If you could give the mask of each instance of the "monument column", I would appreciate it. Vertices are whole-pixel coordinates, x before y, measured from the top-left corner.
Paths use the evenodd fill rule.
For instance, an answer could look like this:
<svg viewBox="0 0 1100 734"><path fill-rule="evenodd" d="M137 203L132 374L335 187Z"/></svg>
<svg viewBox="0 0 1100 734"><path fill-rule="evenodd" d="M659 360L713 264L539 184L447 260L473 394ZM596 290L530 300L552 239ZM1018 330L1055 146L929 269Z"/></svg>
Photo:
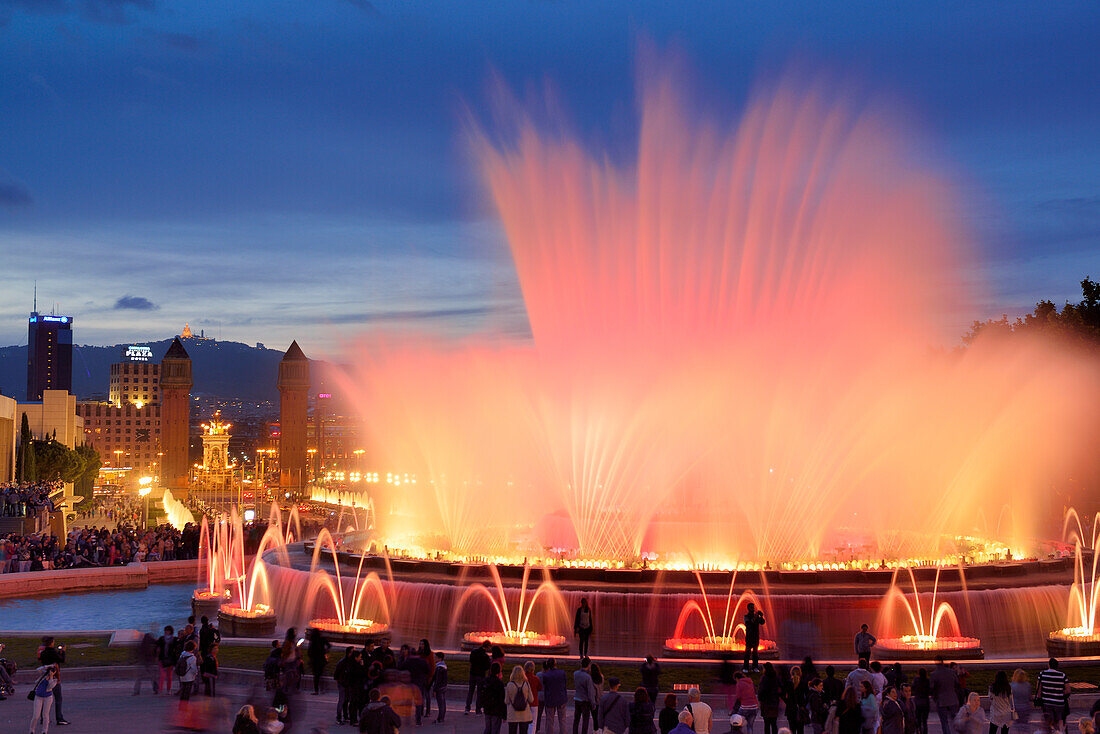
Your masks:
<svg viewBox="0 0 1100 734"><path fill-rule="evenodd" d="M280 394L280 426L279 449L280 486L285 491L302 492L308 479L306 435L307 429L307 402L310 385L309 361L294 340L280 361L277 384Z"/></svg>
<svg viewBox="0 0 1100 734"><path fill-rule="evenodd" d="M189 464L189 426L190 390L193 384L191 359L177 336L162 359L160 370L161 450L163 454L161 470L161 484L170 489L177 499L185 499L188 488Z"/></svg>

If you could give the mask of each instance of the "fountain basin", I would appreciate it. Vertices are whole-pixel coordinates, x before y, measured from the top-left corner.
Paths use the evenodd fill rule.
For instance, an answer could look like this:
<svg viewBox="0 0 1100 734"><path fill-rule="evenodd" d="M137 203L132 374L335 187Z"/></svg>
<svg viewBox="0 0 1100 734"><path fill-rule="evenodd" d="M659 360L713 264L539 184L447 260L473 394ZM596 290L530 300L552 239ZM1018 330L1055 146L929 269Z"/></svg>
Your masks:
<svg viewBox="0 0 1100 734"><path fill-rule="evenodd" d="M471 650L479 646L487 639L492 644L500 647L506 654L539 653L548 654L552 653L557 654L569 652L569 642L564 636L546 633L524 632L496 632L471 632L464 635L462 641L462 649Z"/></svg>
<svg viewBox="0 0 1100 734"><path fill-rule="evenodd" d="M192 613L197 617L205 616L212 619L216 616L222 604L230 600L230 595L228 591L223 593L211 592L207 590L200 590L196 589L192 595L191 603Z"/></svg>
<svg viewBox="0 0 1100 734"><path fill-rule="evenodd" d="M219 629L222 636L233 637L268 637L274 635L276 627L276 616L273 610L266 605L260 604L255 605L252 610L246 610L234 604L223 604L218 611Z"/></svg>
<svg viewBox="0 0 1100 734"><path fill-rule="evenodd" d="M744 654L745 648L744 640L740 638L736 639L728 637L708 637L684 638L675 637L666 639L664 643L664 653L670 657L694 657L719 659L731 656L740 656ZM779 658L779 651L777 645L773 640L761 639L758 650L758 658L767 660Z"/></svg>
<svg viewBox="0 0 1100 734"><path fill-rule="evenodd" d="M360 645L370 642L377 644L390 641L391 633L389 625L384 623L361 619L352 619L343 624L333 618L318 618L309 621L308 628L320 631L330 642Z"/></svg>
<svg viewBox="0 0 1100 734"><path fill-rule="evenodd" d="M1087 657L1100 655L1100 633L1084 628L1064 628L1052 632L1047 636L1046 646L1048 654L1053 657Z"/></svg>
<svg viewBox="0 0 1100 734"><path fill-rule="evenodd" d="M878 638L873 651L873 657L882 661L927 660L940 655L949 660L975 660L984 658L984 652L979 639L970 637L939 637L932 639L916 635L907 635L895 638Z"/></svg>

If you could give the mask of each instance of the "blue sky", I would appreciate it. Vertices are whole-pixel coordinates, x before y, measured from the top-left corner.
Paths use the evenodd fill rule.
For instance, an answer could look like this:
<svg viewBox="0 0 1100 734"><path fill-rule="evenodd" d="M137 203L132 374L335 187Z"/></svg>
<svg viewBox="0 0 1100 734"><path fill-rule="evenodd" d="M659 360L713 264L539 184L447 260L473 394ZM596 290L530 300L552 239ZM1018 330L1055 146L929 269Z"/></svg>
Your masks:
<svg viewBox="0 0 1100 734"><path fill-rule="evenodd" d="M40 310L55 303L77 318L77 342L104 343L159 338L180 331L184 322L222 338L280 346L297 337L309 353L331 350L343 335L376 326L425 328L460 335L490 324L523 333L523 311L502 239L464 142L464 109L483 110L491 72L516 88L552 82L576 125L594 145L627 150L634 123L636 62L641 38L678 51L706 108L733 121L752 86L797 64L852 81L872 95L898 100L960 186L960 205L983 250L981 275L992 283L992 300L961 321L1026 309L1039 298L1074 299L1080 277L1100 277L1100 12L1098 2L1033 3L603 2L420 2L416 0L235 0L0 0L0 344L25 343L32 282L37 278Z"/></svg>

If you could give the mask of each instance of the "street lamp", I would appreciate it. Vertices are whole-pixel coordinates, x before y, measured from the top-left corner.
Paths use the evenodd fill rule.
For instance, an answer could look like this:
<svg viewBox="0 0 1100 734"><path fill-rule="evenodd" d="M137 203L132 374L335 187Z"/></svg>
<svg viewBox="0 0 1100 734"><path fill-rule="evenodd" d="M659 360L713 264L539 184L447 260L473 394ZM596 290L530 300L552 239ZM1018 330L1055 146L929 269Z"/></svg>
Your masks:
<svg viewBox="0 0 1100 734"><path fill-rule="evenodd" d="M147 528L148 522L148 496L151 491L150 485L153 481L152 477L144 476L139 479L139 486L138 493L143 499L143 528Z"/></svg>

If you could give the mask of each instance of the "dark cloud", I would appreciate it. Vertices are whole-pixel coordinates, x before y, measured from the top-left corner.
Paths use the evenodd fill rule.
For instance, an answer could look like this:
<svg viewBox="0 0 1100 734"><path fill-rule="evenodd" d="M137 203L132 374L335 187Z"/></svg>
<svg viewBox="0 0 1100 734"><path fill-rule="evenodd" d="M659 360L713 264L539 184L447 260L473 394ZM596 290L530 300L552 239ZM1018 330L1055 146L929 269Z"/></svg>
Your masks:
<svg viewBox="0 0 1100 734"><path fill-rule="evenodd" d="M160 307L147 298L131 295L127 295L118 299L113 307L117 310L128 310L151 311L156 310Z"/></svg>
<svg viewBox="0 0 1100 734"><path fill-rule="evenodd" d="M11 208L17 208L29 206L34 202L28 190L24 187L16 183L8 182L0 182L0 206Z"/></svg>

